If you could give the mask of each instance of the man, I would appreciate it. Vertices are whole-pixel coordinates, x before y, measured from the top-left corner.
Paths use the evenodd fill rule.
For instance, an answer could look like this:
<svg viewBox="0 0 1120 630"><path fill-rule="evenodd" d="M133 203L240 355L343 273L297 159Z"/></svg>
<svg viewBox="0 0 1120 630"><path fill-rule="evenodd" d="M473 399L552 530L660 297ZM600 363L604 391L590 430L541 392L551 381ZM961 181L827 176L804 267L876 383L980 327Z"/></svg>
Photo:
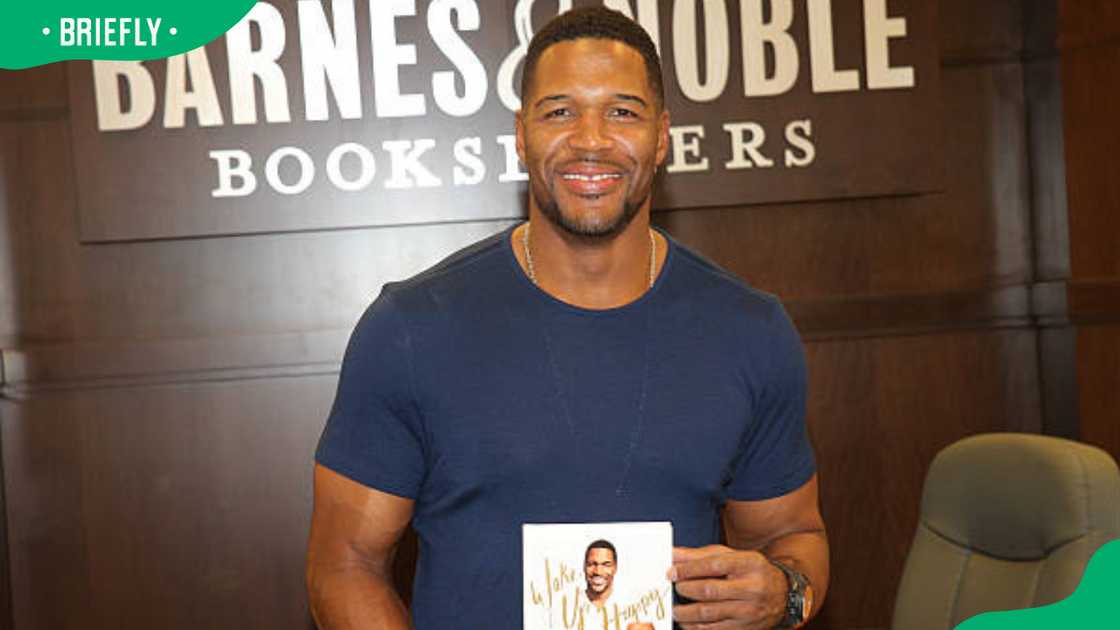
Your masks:
<svg viewBox="0 0 1120 630"><path fill-rule="evenodd" d="M587 585L586 592L587 600L597 608L602 608L610 597L613 591L613 581L617 568L617 557L615 547L607 540L596 540L589 545L585 553L584 571Z"/></svg>
<svg viewBox="0 0 1120 630"><path fill-rule="evenodd" d="M617 571L617 553L613 544L608 541L600 539L591 543L586 550L584 568L587 586L586 595L589 604L599 611L605 624L609 626L611 612L606 610L607 602L613 594L614 578ZM654 630L654 626L650 623L644 623L639 620L627 623L626 630ZM595 621L589 621L588 626L595 627Z"/></svg>
<svg viewBox="0 0 1120 630"><path fill-rule="evenodd" d="M801 344L781 305L649 227L653 176L669 149L669 125L656 50L642 29L619 14L601 8L571 11L553 20L533 38L523 67L522 106L515 119L518 151L530 175L529 221L461 251L414 278L387 286L357 324L344 360L337 397L317 452L314 511L307 562L312 613L322 628L408 628L409 614L391 585L390 566L397 541L410 521L421 543L410 616L422 630L517 628L521 613L520 532L523 523L671 520L677 547L670 575L682 600L673 613L682 628L766 628L803 623L810 587L821 601L828 581L827 543L818 507L815 467L804 424L805 372ZM721 516L729 546L719 546Z"/></svg>

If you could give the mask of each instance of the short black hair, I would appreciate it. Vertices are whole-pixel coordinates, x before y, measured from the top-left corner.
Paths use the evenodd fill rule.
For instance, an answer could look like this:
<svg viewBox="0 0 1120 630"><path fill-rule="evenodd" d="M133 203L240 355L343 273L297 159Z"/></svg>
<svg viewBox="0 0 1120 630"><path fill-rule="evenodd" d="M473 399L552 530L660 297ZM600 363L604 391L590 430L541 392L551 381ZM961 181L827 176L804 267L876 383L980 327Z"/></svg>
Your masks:
<svg viewBox="0 0 1120 630"><path fill-rule="evenodd" d="M616 549L613 544L603 538L590 543L585 552L585 564L591 550L597 548L607 549L612 553L612 557L616 565L618 561Z"/></svg>
<svg viewBox="0 0 1120 630"><path fill-rule="evenodd" d="M585 38L614 40L621 42L638 51L645 61L648 82L657 99L658 106L664 105L664 91L660 59L656 47L646 31L634 21L617 11L601 6L593 6L574 9L561 14L549 21L531 40L524 61L521 86L522 98L526 95L540 57L546 49L557 43Z"/></svg>

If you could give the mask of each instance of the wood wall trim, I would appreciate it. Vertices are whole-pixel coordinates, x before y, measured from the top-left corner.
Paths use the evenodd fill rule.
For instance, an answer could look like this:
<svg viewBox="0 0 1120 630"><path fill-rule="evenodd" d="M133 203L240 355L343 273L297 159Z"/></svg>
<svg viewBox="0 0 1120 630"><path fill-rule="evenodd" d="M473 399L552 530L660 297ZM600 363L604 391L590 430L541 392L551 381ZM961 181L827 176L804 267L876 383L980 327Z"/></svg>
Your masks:
<svg viewBox="0 0 1120 630"><path fill-rule="evenodd" d="M853 337L875 337L920 334L948 330L1021 327L1031 327L1030 288L1022 284L985 290L908 295L846 296L823 300L787 301L786 307L805 339L811 341Z"/></svg>
<svg viewBox="0 0 1120 630"><path fill-rule="evenodd" d="M349 328L314 332L190 339L124 340L69 344L35 344L0 350L0 396L19 398L35 393L81 389L128 387L332 374L337 373L350 332ZM1120 280L1106 282L1066 284L1060 281L1002 287L986 290L921 294L850 296L822 299L786 300L785 305L807 343L838 339L927 335L948 331L1069 326L1071 322L1120 320Z"/></svg>
<svg viewBox="0 0 1120 630"><path fill-rule="evenodd" d="M22 347L0 350L0 373L5 378L0 384L0 396L19 397L38 391L137 386L299 376L337 372L350 331L340 329L315 332L188 339L106 341L94 343L26 345Z"/></svg>

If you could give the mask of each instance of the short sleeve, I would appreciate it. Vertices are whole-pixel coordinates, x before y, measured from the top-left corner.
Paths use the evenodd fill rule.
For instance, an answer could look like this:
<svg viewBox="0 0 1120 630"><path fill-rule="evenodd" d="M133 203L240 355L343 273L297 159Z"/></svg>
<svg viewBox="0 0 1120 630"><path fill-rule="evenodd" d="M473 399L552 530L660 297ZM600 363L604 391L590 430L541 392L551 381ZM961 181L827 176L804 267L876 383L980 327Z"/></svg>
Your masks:
<svg viewBox="0 0 1120 630"><path fill-rule="evenodd" d="M424 433L412 393L410 339L402 316L395 306L388 286L366 311L352 333L343 361L335 400L314 457L318 463L368 487L408 498L416 498L425 476Z"/></svg>
<svg viewBox="0 0 1120 630"><path fill-rule="evenodd" d="M768 499L784 495L804 485L816 471L815 461L805 422L807 379L806 361L802 344L795 328L781 305L775 302L762 339L758 340L758 347L764 348L764 354L751 353L764 368L759 373L753 413L731 473L731 479L726 489L727 499L747 501Z"/></svg>

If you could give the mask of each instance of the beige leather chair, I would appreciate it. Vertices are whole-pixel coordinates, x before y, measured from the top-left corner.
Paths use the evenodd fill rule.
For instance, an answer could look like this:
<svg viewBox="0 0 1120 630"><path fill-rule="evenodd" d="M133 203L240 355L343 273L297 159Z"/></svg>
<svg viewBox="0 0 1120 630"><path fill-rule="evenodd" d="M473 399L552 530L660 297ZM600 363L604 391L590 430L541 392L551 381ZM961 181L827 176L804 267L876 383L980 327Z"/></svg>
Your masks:
<svg viewBox="0 0 1120 630"><path fill-rule="evenodd" d="M1120 537L1120 473L1111 457L1100 449L1072 441L1030 434L985 434L964 439L940 451L930 466L923 492L920 521L898 590L892 626L893 630L946 630L981 612L1035 607L1059 601L1073 592L1091 555L1105 542Z"/></svg>

